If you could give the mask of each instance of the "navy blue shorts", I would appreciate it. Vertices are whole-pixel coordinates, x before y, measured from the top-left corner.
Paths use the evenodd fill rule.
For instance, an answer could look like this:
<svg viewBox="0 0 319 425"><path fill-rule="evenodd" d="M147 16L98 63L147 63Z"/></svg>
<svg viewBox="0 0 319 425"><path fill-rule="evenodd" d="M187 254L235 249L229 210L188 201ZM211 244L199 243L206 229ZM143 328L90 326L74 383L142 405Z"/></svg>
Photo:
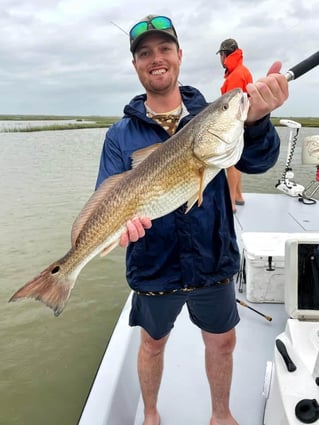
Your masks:
<svg viewBox="0 0 319 425"><path fill-rule="evenodd" d="M189 292L178 291L170 294L153 296L133 293L132 304L129 321L129 326L140 326L146 330L153 339L159 339L169 334L174 325L176 319L181 311L184 304L186 303L191 321L202 330L212 333L223 333L229 331L237 325L239 320L233 280L232 279L227 283L218 283L208 287L199 288Z"/></svg>

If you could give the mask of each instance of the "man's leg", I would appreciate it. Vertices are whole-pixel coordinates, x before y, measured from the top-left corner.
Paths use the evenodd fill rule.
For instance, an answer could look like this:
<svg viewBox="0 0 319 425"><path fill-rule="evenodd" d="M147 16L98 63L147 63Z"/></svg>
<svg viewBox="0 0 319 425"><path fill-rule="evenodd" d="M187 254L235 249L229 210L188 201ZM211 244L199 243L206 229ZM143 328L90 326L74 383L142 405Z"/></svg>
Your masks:
<svg viewBox="0 0 319 425"><path fill-rule="evenodd" d="M144 404L144 421L143 425L160 425L160 417L157 408L157 404L158 394L162 377L163 367L164 351L168 336L166 336L158 340L153 339L144 329L141 329L141 342L138 357L138 371L142 396Z"/></svg>
<svg viewBox="0 0 319 425"><path fill-rule="evenodd" d="M238 425L238 424L231 414L229 406L230 391L232 376L232 367L233 363L232 356L236 341L235 328L227 332L219 334L215 334L202 331L203 338L205 345L205 353L206 371L211 391L212 405L212 416L210 421L210 425Z"/></svg>
<svg viewBox="0 0 319 425"><path fill-rule="evenodd" d="M240 171L238 170L237 169L238 173L237 190L236 197L236 201L237 205L244 205L245 202L243 197L242 188L242 175Z"/></svg>
<svg viewBox="0 0 319 425"><path fill-rule="evenodd" d="M227 178L229 186L230 193L232 204L233 211L237 210L236 209L236 201L243 205L244 201L241 186L241 172L234 167L236 166L232 166L232 167L227 168Z"/></svg>

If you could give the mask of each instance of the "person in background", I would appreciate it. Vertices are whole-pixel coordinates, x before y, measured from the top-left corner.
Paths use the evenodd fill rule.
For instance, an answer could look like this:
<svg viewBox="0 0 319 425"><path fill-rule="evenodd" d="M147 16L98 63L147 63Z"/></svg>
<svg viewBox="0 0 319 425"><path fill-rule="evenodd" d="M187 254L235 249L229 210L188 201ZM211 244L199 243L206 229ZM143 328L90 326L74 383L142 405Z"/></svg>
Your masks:
<svg viewBox="0 0 319 425"><path fill-rule="evenodd" d="M219 49L215 54L220 54L220 61L225 70L224 78L225 78L224 82L221 88L221 93L223 94L235 88L241 88L245 93L247 84L253 82L253 78L251 73L247 67L243 63L243 51L238 46L236 40L229 38L222 42ZM232 203L233 212L236 212L236 205L244 205L244 201L242 193L241 174L239 170L234 166L227 168L227 175Z"/></svg>
<svg viewBox="0 0 319 425"><path fill-rule="evenodd" d="M240 257L234 228L232 208L225 171L221 170L205 189L203 202L199 208L196 204L186 215L184 206L165 216L151 221L146 217L135 217L127 223L127 230L121 235L120 246L127 247L126 258L126 276L133 293L129 325L141 327L141 338L138 356L138 372L144 408L144 425L160 425L160 415L157 404L163 369L164 349L175 321L185 303L192 322L201 329L205 350L206 369L211 393L212 414L209 420L209 425L238 425L229 408L229 400L232 375L232 355L236 340L235 327L239 320L233 278L239 269ZM171 19L165 16L148 15L133 26L129 34L133 65L145 92L134 97L124 109L124 116L108 130L102 150L96 186L100 185L106 178L130 169L132 152L159 142L163 143L209 104L196 88L189 86L179 86L178 79L182 57L182 52L176 32ZM279 138L269 118L270 111L281 105L288 97L288 84L286 78L278 73L281 67L279 62L271 67L270 74L246 88L251 98L244 136L245 145L239 164L242 171L257 173L265 171L276 163L279 153Z"/></svg>

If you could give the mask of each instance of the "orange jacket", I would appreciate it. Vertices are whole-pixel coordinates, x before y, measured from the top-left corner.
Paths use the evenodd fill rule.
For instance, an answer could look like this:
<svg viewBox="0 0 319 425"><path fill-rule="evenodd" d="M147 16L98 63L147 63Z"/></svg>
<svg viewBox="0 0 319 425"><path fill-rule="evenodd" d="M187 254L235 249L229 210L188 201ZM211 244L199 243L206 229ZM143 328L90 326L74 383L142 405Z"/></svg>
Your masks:
<svg viewBox="0 0 319 425"><path fill-rule="evenodd" d="M223 94L235 88L241 88L246 93L246 85L254 81L252 75L246 66L243 65L243 54L242 50L238 48L225 59L224 64L226 68L224 77L225 79L224 83L221 88L221 93Z"/></svg>

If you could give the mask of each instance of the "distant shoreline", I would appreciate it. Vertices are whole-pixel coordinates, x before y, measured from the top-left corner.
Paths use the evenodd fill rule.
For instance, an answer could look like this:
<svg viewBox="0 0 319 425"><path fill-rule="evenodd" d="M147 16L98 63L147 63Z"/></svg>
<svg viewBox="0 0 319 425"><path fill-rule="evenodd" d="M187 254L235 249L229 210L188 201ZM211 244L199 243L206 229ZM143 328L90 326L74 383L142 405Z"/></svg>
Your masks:
<svg viewBox="0 0 319 425"><path fill-rule="evenodd" d="M73 120L73 123L57 124L33 126L26 128L15 128L15 127L4 130L6 132L27 132L44 131L84 129L89 128L109 128L112 124L121 118L117 116L108 116L104 117L100 116L73 116L51 115L0 115L0 121L28 121L32 122L39 121L54 121ZM304 127L319 127L319 117L271 117L272 123L276 126L281 126L280 119L288 119L299 122Z"/></svg>
<svg viewBox="0 0 319 425"><path fill-rule="evenodd" d="M73 116L51 115L0 115L0 121L28 121L33 123L32 127L14 127L3 130L5 132L29 132L44 131L67 130L95 128L108 128L115 122L120 119L120 117L114 116L108 116L104 117L100 116ZM35 121L64 121L68 121L72 120L72 123L58 123L42 125L34 125Z"/></svg>

